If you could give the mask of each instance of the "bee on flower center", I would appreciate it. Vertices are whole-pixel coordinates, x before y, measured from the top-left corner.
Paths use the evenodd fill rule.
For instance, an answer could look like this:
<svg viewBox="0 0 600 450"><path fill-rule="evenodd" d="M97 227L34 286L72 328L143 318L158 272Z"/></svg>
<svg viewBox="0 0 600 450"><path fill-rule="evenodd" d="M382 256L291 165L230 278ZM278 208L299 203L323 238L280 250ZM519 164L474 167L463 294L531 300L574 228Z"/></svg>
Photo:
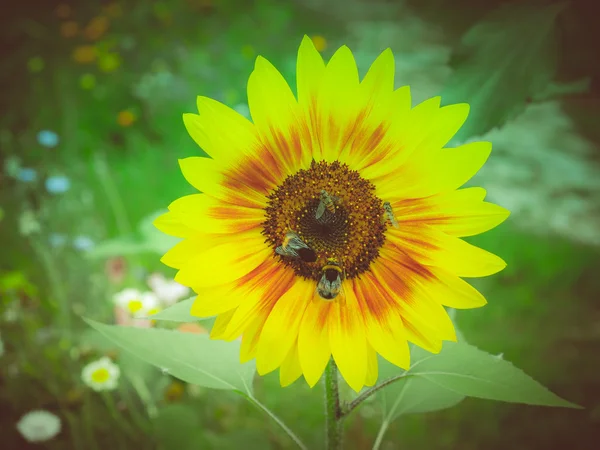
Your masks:
<svg viewBox="0 0 600 450"><path fill-rule="evenodd" d="M296 275L319 284L323 299L332 299L339 294L343 280L353 278L368 270L372 261L379 256L379 251L385 240L386 224L381 220L385 213L382 200L377 197L374 185L344 164L337 161L331 162L313 160L309 167L290 175L268 195L262 233L282 264L293 269Z"/></svg>
<svg viewBox="0 0 600 450"><path fill-rule="evenodd" d="M339 262L334 258L328 258L326 263L322 269L322 275L317 285L317 291L320 297L326 300L332 300L342 293L342 283L345 277L344 272Z"/></svg>
<svg viewBox="0 0 600 450"><path fill-rule="evenodd" d="M282 245L276 247L275 252L280 255L295 258L299 258L303 261L309 263L315 262L317 260L317 256L313 249L308 246L296 233L290 230L285 235Z"/></svg>
<svg viewBox="0 0 600 450"><path fill-rule="evenodd" d="M316 210L315 217L317 219L321 219L326 210L331 214L334 214L336 209L336 204L340 199L336 196L331 196L326 190L322 189L320 192L320 199L319 204Z"/></svg>
<svg viewBox="0 0 600 450"><path fill-rule="evenodd" d="M389 222L395 228L399 228L399 224L393 211L392 207L390 203L391 202L385 202L383 203L383 207L385 211L385 213L383 217L383 221L384 223Z"/></svg>

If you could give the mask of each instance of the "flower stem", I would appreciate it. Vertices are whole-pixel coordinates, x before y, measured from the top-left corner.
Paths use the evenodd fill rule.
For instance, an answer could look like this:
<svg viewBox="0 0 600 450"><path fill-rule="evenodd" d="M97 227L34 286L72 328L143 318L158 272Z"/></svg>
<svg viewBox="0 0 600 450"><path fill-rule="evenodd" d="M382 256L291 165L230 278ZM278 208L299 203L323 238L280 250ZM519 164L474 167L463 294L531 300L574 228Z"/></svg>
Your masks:
<svg viewBox="0 0 600 450"><path fill-rule="evenodd" d="M365 391L351 402L346 404L341 411L341 416L344 417L355 409L364 401L373 395L378 391L392 383L408 376L410 376L407 372L397 376L392 377L373 387Z"/></svg>
<svg viewBox="0 0 600 450"><path fill-rule="evenodd" d="M340 405L338 381L338 369L333 358L330 360L325 372L325 385L326 423L326 441L328 450L340 450L342 447L342 428L341 420L342 418Z"/></svg>
<svg viewBox="0 0 600 450"><path fill-rule="evenodd" d="M384 420L381 425L379 430L374 444L372 448L372 450L379 450L381 444L383 440L383 438L390 424L390 422L386 420Z"/></svg>

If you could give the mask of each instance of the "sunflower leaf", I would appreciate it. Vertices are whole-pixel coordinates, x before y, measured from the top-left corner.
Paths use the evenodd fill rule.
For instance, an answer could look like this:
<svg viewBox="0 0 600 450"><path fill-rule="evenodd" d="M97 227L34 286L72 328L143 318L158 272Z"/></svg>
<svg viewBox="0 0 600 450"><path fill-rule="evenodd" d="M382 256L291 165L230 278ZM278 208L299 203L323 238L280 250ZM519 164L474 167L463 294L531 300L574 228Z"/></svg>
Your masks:
<svg viewBox="0 0 600 450"><path fill-rule="evenodd" d="M188 299L180 301L169 307L151 316L152 320L162 320L178 322L192 322L200 320L199 318L190 315L190 310L193 303L196 297L193 297Z"/></svg>
<svg viewBox="0 0 600 450"><path fill-rule="evenodd" d="M545 94L556 72L555 27L555 20L566 4L553 4L543 8L536 5L507 5L499 8L466 32L462 39L463 45L455 59L457 59L454 70L441 95L445 104L468 102L471 107L471 115L453 140L462 142L471 137L483 134L493 128L501 125L524 110L527 100Z"/></svg>
<svg viewBox="0 0 600 450"><path fill-rule="evenodd" d="M108 325L88 319L84 319L88 324L109 339L125 350L132 353L141 359L186 382L209 388L238 391L252 397L252 383L255 371L255 364L251 362L241 365L239 361L240 343L236 341L232 342L227 342L209 339L208 335L204 335L152 328L148 329Z"/></svg>
<svg viewBox="0 0 600 450"><path fill-rule="evenodd" d="M410 414L430 412L449 408L456 405L467 397L463 395L446 389L424 378L408 376L404 378L384 389L382 397L385 420L389 422L404 414Z"/></svg>
<svg viewBox="0 0 600 450"><path fill-rule="evenodd" d="M438 386L462 395L500 401L545 406L579 408L581 407L559 397L507 361L497 355L489 354L465 343L445 342L443 349L439 354L430 356L421 360L410 368L408 374L422 378Z"/></svg>
<svg viewBox="0 0 600 450"><path fill-rule="evenodd" d="M377 393L381 403L385 421L390 422L405 414L423 413L445 409L456 405L464 399L465 395L449 390L424 378L406 376L392 383ZM407 373L382 358L379 358L379 366L380 380L382 381ZM411 358L413 366L432 355L419 347L411 346Z"/></svg>

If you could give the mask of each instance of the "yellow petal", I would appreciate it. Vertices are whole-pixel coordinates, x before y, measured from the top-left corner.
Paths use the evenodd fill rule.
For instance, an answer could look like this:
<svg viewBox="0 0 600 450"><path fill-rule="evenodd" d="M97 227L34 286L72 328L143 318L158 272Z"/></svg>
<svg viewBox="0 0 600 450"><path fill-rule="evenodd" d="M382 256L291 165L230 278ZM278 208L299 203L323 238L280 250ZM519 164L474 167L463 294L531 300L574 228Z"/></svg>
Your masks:
<svg viewBox="0 0 600 450"><path fill-rule="evenodd" d="M325 69L325 64L320 54L316 49L313 42L309 37L305 35L302 40L298 53L297 64L297 91L299 104L303 106L308 106L316 97Z"/></svg>
<svg viewBox="0 0 600 450"><path fill-rule="evenodd" d="M357 99L359 82L357 67L353 56L348 47L342 46L335 53L326 66L318 97L318 115L317 122L313 124L313 133L319 135L322 154L314 157L331 162L338 159L339 155L348 143L358 111L360 107Z"/></svg>
<svg viewBox="0 0 600 450"><path fill-rule="evenodd" d="M271 275L268 282L266 280L264 285L263 295L258 298L254 296L243 299L236 311L229 324L227 331L228 335L240 335L250 326L257 317L268 316L280 298L293 286L296 281L296 277L294 271L280 264L275 264Z"/></svg>
<svg viewBox="0 0 600 450"><path fill-rule="evenodd" d="M248 98L251 115L259 133L262 143L279 162L285 173L293 173L310 162L312 154L307 149L311 139L308 126L305 121L301 120L301 113L293 93L284 78L274 66L264 58L259 56L256 60L255 68L249 78L248 85ZM269 99L268 103L264 99Z"/></svg>
<svg viewBox="0 0 600 450"><path fill-rule="evenodd" d="M483 277L497 273L506 267L506 263L496 255L470 244L456 237L448 235L435 229L435 228L422 225L410 225L404 224L404 228L398 229L392 228L388 229L386 242L380 251L391 256L406 254L421 264L428 266L439 267L461 277Z"/></svg>
<svg viewBox="0 0 600 450"><path fill-rule="evenodd" d="M510 215L509 211L497 205L482 201L485 195L485 190L481 188L467 188L418 199L404 199L393 202L392 206L398 220L402 225L407 224L415 225L420 224L430 226L451 235L459 237L475 235L489 230L503 222Z"/></svg>
<svg viewBox="0 0 600 450"><path fill-rule="evenodd" d="M260 157L247 159L239 159L236 166L227 166L210 158L200 157L191 157L178 160L185 179L194 187L204 193L222 201L249 208L263 208L266 204L266 197L270 191L277 183L279 171L276 163L262 155Z"/></svg>
<svg viewBox="0 0 600 450"><path fill-rule="evenodd" d="M298 379L302 374L302 370L299 362L298 353L298 348L296 343L294 343L288 353L281 365L280 372L280 383L282 387L288 386Z"/></svg>
<svg viewBox="0 0 600 450"><path fill-rule="evenodd" d="M200 115L188 114L183 115L184 124L189 134L204 151L214 159L222 163L231 163L244 155L254 156L259 142L253 124L234 110L215 100L200 95L197 99L197 104Z"/></svg>
<svg viewBox="0 0 600 450"><path fill-rule="evenodd" d="M437 328L444 319L434 315L423 314L423 307L419 305L420 299L410 281L410 277L398 276L404 268L393 265L383 254L371 267L372 284L379 294L389 302L396 305L402 318L404 332L407 340L433 353L438 353L442 347L442 339L447 339L455 337L453 327L450 334L446 328ZM406 369L406 358L396 365Z"/></svg>
<svg viewBox="0 0 600 450"><path fill-rule="evenodd" d="M431 124L422 140L417 147L416 152L438 150L445 146L462 126L466 120L471 106L465 103L453 104L440 108L436 115L430 118Z"/></svg>
<svg viewBox="0 0 600 450"><path fill-rule="evenodd" d="M169 205L169 209L174 217L185 227L202 231L206 233L241 233L260 226L264 220L264 209L244 207L225 202L204 194L194 194L181 197Z"/></svg>
<svg viewBox="0 0 600 450"><path fill-rule="evenodd" d="M422 198L442 192L454 190L460 187L476 174L488 158L491 151L491 144L487 142L474 142L450 149L443 149L433 152L415 152L411 158L401 167L394 176L380 177L374 181L377 187L377 192L380 197L389 199L393 201L405 198Z"/></svg>
<svg viewBox="0 0 600 450"><path fill-rule="evenodd" d="M381 97L390 95L394 89L394 81L395 67L394 56L390 48L382 52L372 64L360 85L361 98L374 98L376 103Z"/></svg>
<svg viewBox="0 0 600 450"><path fill-rule="evenodd" d="M185 225L180 217L170 212L161 215L154 220L153 225L159 230L168 235L183 238L189 238L198 234L197 230Z"/></svg>
<svg viewBox="0 0 600 450"><path fill-rule="evenodd" d="M370 344L383 358L400 367L408 369L410 365L410 355L401 310L395 302L381 293L383 288L371 273L367 272L358 279L353 279L352 284L364 318L367 338Z"/></svg>
<svg viewBox="0 0 600 450"><path fill-rule="evenodd" d="M487 302L482 294L467 282L448 272L439 268L428 268L435 277L428 286L429 294L441 304L450 307L458 309L464 309L477 308L485 305Z"/></svg>
<svg viewBox="0 0 600 450"><path fill-rule="evenodd" d="M268 316L266 312L256 317L246 328L243 332L242 338L242 342L240 350L240 361L242 364L256 357L256 353L260 336L260 332Z"/></svg>
<svg viewBox="0 0 600 450"><path fill-rule="evenodd" d="M327 302L320 299L317 294L313 293L311 300L307 302L307 307L305 311L299 331L298 344L299 360L307 383L312 387L319 381L330 359L331 353L329 339L328 318L334 302Z"/></svg>
<svg viewBox="0 0 600 450"><path fill-rule="evenodd" d="M367 373L367 345L364 326L357 300L352 289L346 289L344 302L334 301L328 318L329 330L329 336L332 354L341 374L350 387L358 393L364 385Z"/></svg>
<svg viewBox="0 0 600 450"><path fill-rule="evenodd" d="M369 344L367 347L367 373L365 381L365 386L373 386L376 384L378 377L378 363L377 354L373 348Z"/></svg>
<svg viewBox="0 0 600 450"><path fill-rule="evenodd" d="M224 335L226 329L236 309L231 310L221 314L216 318L212 328L210 334L211 339L222 339L231 341L235 338L227 339Z"/></svg>
<svg viewBox="0 0 600 450"><path fill-rule="evenodd" d="M244 234L236 239L220 240L216 244L201 250L180 266L175 280L182 284L196 288L210 286L214 286L234 281L249 273L265 261L273 258L273 251L262 242L264 240L258 231ZM164 260L175 248L164 256ZM162 261L169 266L168 261ZM185 241L177 245L182 245Z"/></svg>
<svg viewBox="0 0 600 450"><path fill-rule="evenodd" d="M298 332L305 310L315 288L313 281L298 278L294 284L276 303L263 327L260 338L256 360L257 364L257 372L261 375L271 372L280 366L292 346L297 340Z"/></svg>

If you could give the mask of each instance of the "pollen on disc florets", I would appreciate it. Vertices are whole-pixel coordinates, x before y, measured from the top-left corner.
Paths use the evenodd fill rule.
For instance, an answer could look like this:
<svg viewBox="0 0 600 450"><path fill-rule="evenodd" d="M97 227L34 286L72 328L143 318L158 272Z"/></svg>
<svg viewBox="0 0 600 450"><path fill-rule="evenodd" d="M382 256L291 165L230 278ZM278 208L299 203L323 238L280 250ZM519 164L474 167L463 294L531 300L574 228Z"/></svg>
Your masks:
<svg viewBox="0 0 600 450"><path fill-rule="evenodd" d="M270 194L262 229L267 241L274 249L282 244L287 231L293 231L310 247L315 251L317 258L315 262L306 262L300 259L274 254L285 264L293 268L297 275L308 279L319 280L322 275L322 269L328 258L335 258L343 268L346 278L353 278L366 271L371 263L379 254L379 249L385 241L386 222L382 220L384 213L383 203L375 194L375 186L347 166L336 161L331 163L323 161L317 162L313 160L309 169L301 170L289 176L276 188ZM320 200L321 190L325 190L329 195L336 197L333 212L327 211L317 220L316 213Z"/></svg>

